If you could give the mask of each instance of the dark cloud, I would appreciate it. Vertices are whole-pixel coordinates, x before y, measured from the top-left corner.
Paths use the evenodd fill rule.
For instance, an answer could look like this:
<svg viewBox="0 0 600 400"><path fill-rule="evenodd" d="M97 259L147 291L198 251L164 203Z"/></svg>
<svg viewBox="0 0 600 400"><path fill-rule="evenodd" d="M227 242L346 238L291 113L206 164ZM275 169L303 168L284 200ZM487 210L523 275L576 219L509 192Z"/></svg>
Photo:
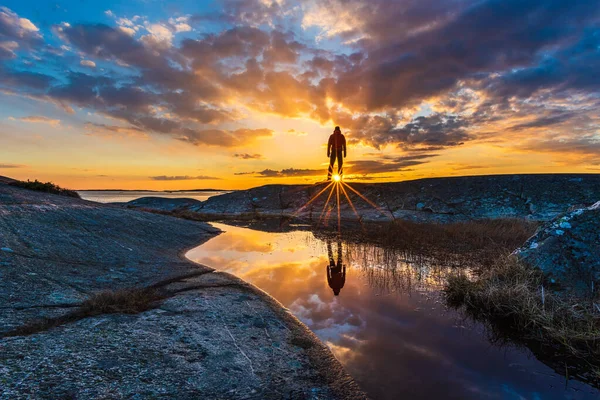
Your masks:
<svg viewBox="0 0 600 400"><path fill-rule="evenodd" d="M578 163L582 163L587 162L592 164L596 164L600 163L600 140L596 134L585 134L570 138L566 138L558 136L550 136L549 138L540 140L530 140L527 144L523 145L523 149L532 151L558 153L566 153L577 154L579 157ZM567 162L572 163L571 158Z"/></svg>
<svg viewBox="0 0 600 400"><path fill-rule="evenodd" d="M344 4L346 10L357 13L365 22L354 33L368 37L358 45L368 56L365 61L352 67L338 77L330 92L335 99L358 108L377 109L415 104L428 97L453 89L459 81L477 76L534 64L551 46L566 45L583 33L583 27L596 21L600 12L594 1L582 1L573 6L568 0L545 1L541 0L491 0L476 2L413 1L403 2L374 1L367 6L364 2L340 0L328 3Z"/></svg>
<svg viewBox="0 0 600 400"><path fill-rule="evenodd" d="M126 127L114 125L110 125L104 124L87 122L85 126L89 128L97 128L108 131L112 132L119 133L123 132L124 129L134 131L139 133L143 133L143 130L135 127Z"/></svg>
<svg viewBox="0 0 600 400"><path fill-rule="evenodd" d="M44 91L49 88L52 83L56 81L54 77L40 73L10 69L4 66L0 65L0 84L1 86L13 88L21 90L26 89L31 89L39 91Z"/></svg>
<svg viewBox="0 0 600 400"><path fill-rule="evenodd" d="M260 160L264 159L264 155L263 157L262 155L257 153L253 154L243 153L237 153L233 155L233 157L242 159L246 160L251 159L260 159Z"/></svg>
<svg viewBox="0 0 600 400"><path fill-rule="evenodd" d="M147 68L167 68L167 60L155 51L145 46L140 42L131 36L120 30L103 24L76 24L76 25L65 27L57 27L60 36L64 38L68 43L77 48L89 56L106 60L118 60L127 64Z"/></svg>
<svg viewBox="0 0 600 400"><path fill-rule="evenodd" d="M523 123L512 126L510 129L515 130L519 130L531 128L538 128L561 124L577 116L577 112L561 112L557 113L549 113L546 115L538 117L534 120L530 122Z"/></svg>
<svg viewBox="0 0 600 400"><path fill-rule="evenodd" d="M380 116L354 116L344 113L336 113L334 117L335 124L350 132L350 139L360 141L377 147L387 144L399 144L405 148L419 147L424 148L442 148L448 146L457 146L470 139L469 135L466 130L469 126L469 121L458 116L437 113L427 116L419 116L403 126L398 127L400 117L396 115Z"/></svg>
<svg viewBox="0 0 600 400"><path fill-rule="evenodd" d="M214 177L201 175L199 176L168 176L162 175L164 176L154 176L150 177L151 180L160 181L175 181L196 180L220 180L221 178Z"/></svg>
<svg viewBox="0 0 600 400"><path fill-rule="evenodd" d="M348 174L353 174L363 175L383 173L407 171L411 167L421 165L429 162L429 159L437 156L437 154L416 154L397 157L384 157L380 160L358 160L349 162L347 167L345 167L345 172Z"/></svg>
<svg viewBox="0 0 600 400"><path fill-rule="evenodd" d="M449 164L449 165L452 169L453 170L457 171L464 170L468 170L479 169L490 168L490 166L477 165L457 164Z"/></svg>
<svg viewBox="0 0 600 400"><path fill-rule="evenodd" d="M10 169L19 168L23 168L27 167L25 165L15 164L0 164L0 169Z"/></svg>
<svg viewBox="0 0 600 400"><path fill-rule="evenodd" d="M278 170L266 169L262 171L256 172L257 176L262 177L274 178L283 177L289 177L312 176L321 175L325 173L324 170L306 169L287 168L287 169Z"/></svg>

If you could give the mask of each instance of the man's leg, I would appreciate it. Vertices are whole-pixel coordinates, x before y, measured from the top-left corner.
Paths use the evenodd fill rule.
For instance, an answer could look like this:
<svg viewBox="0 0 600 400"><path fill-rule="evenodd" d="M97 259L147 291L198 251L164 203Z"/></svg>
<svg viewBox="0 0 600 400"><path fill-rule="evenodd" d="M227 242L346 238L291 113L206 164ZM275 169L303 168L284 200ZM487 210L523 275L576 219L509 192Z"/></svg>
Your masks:
<svg viewBox="0 0 600 400"><path fill-rule="evenodd" d="M336 157L336 152L334 148L330 156L330 162L328 170L327 180L330 181L333 173L333 167L335 163Z"/></svg>
<svg viewBox="0 0 600 400"><path fill-rule="evenodd" d="M341 177L343 174L343 154L341 149L337 152L338 166L338 175Z"/></svg>

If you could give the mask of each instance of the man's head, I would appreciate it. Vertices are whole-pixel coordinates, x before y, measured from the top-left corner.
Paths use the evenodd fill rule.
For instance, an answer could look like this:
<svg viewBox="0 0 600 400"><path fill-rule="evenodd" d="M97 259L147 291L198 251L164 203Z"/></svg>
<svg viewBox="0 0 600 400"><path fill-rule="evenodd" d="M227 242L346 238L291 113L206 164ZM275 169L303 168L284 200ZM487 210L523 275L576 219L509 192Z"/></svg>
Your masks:
<svg viewBox="0 0 600 400"><path fill-rule="evenodd" d="M336 126L334 130L334 133L341 133L341 130L339 126Z"/></svg>

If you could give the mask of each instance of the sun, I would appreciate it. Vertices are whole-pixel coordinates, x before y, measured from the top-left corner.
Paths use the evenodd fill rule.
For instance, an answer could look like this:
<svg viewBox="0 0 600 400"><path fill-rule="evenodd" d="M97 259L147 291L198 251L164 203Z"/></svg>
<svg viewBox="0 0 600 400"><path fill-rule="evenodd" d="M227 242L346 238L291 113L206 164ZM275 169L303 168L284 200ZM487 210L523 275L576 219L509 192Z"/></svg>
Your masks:
<svg viewBox="0 0 600 400"><path fill-rule="evenodd" d="M337 174L333 176L333 180L337 182L340 182L341 180L341 176Z"/></svg>

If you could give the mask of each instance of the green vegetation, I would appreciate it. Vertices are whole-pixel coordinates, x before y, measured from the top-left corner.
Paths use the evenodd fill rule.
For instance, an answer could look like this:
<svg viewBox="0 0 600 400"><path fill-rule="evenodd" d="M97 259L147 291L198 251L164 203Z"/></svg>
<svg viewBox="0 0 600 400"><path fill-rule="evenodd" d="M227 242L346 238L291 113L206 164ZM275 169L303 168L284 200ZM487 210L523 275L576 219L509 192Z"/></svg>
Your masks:
<svg viewBox="0 0 600 400"><path fill-rule="evenodd" d="M598 386L600 382L600 298L580 298L560 292L549 290L550 286L540 271L522 263L514 257L502 257L487 268L483 269L473 278L462 272L449 279L445 292L448 303L457 308L464 308L471 317L487 324L495 338L510 338L513 342L526 344L530 347L542 347L563 360L558 369L570 375L564 362L568 358L572 374L576 373L587 378Z"/></svg>
<svg viewBox="0 0 600 400"><path fill-rule="evenodd" d="M51 182L44 183L37 180L34 181L17 181L9 183L10 185L26 189L31 190L71 197L80 198L79 194L75 191L63 188Z"/></svg>

